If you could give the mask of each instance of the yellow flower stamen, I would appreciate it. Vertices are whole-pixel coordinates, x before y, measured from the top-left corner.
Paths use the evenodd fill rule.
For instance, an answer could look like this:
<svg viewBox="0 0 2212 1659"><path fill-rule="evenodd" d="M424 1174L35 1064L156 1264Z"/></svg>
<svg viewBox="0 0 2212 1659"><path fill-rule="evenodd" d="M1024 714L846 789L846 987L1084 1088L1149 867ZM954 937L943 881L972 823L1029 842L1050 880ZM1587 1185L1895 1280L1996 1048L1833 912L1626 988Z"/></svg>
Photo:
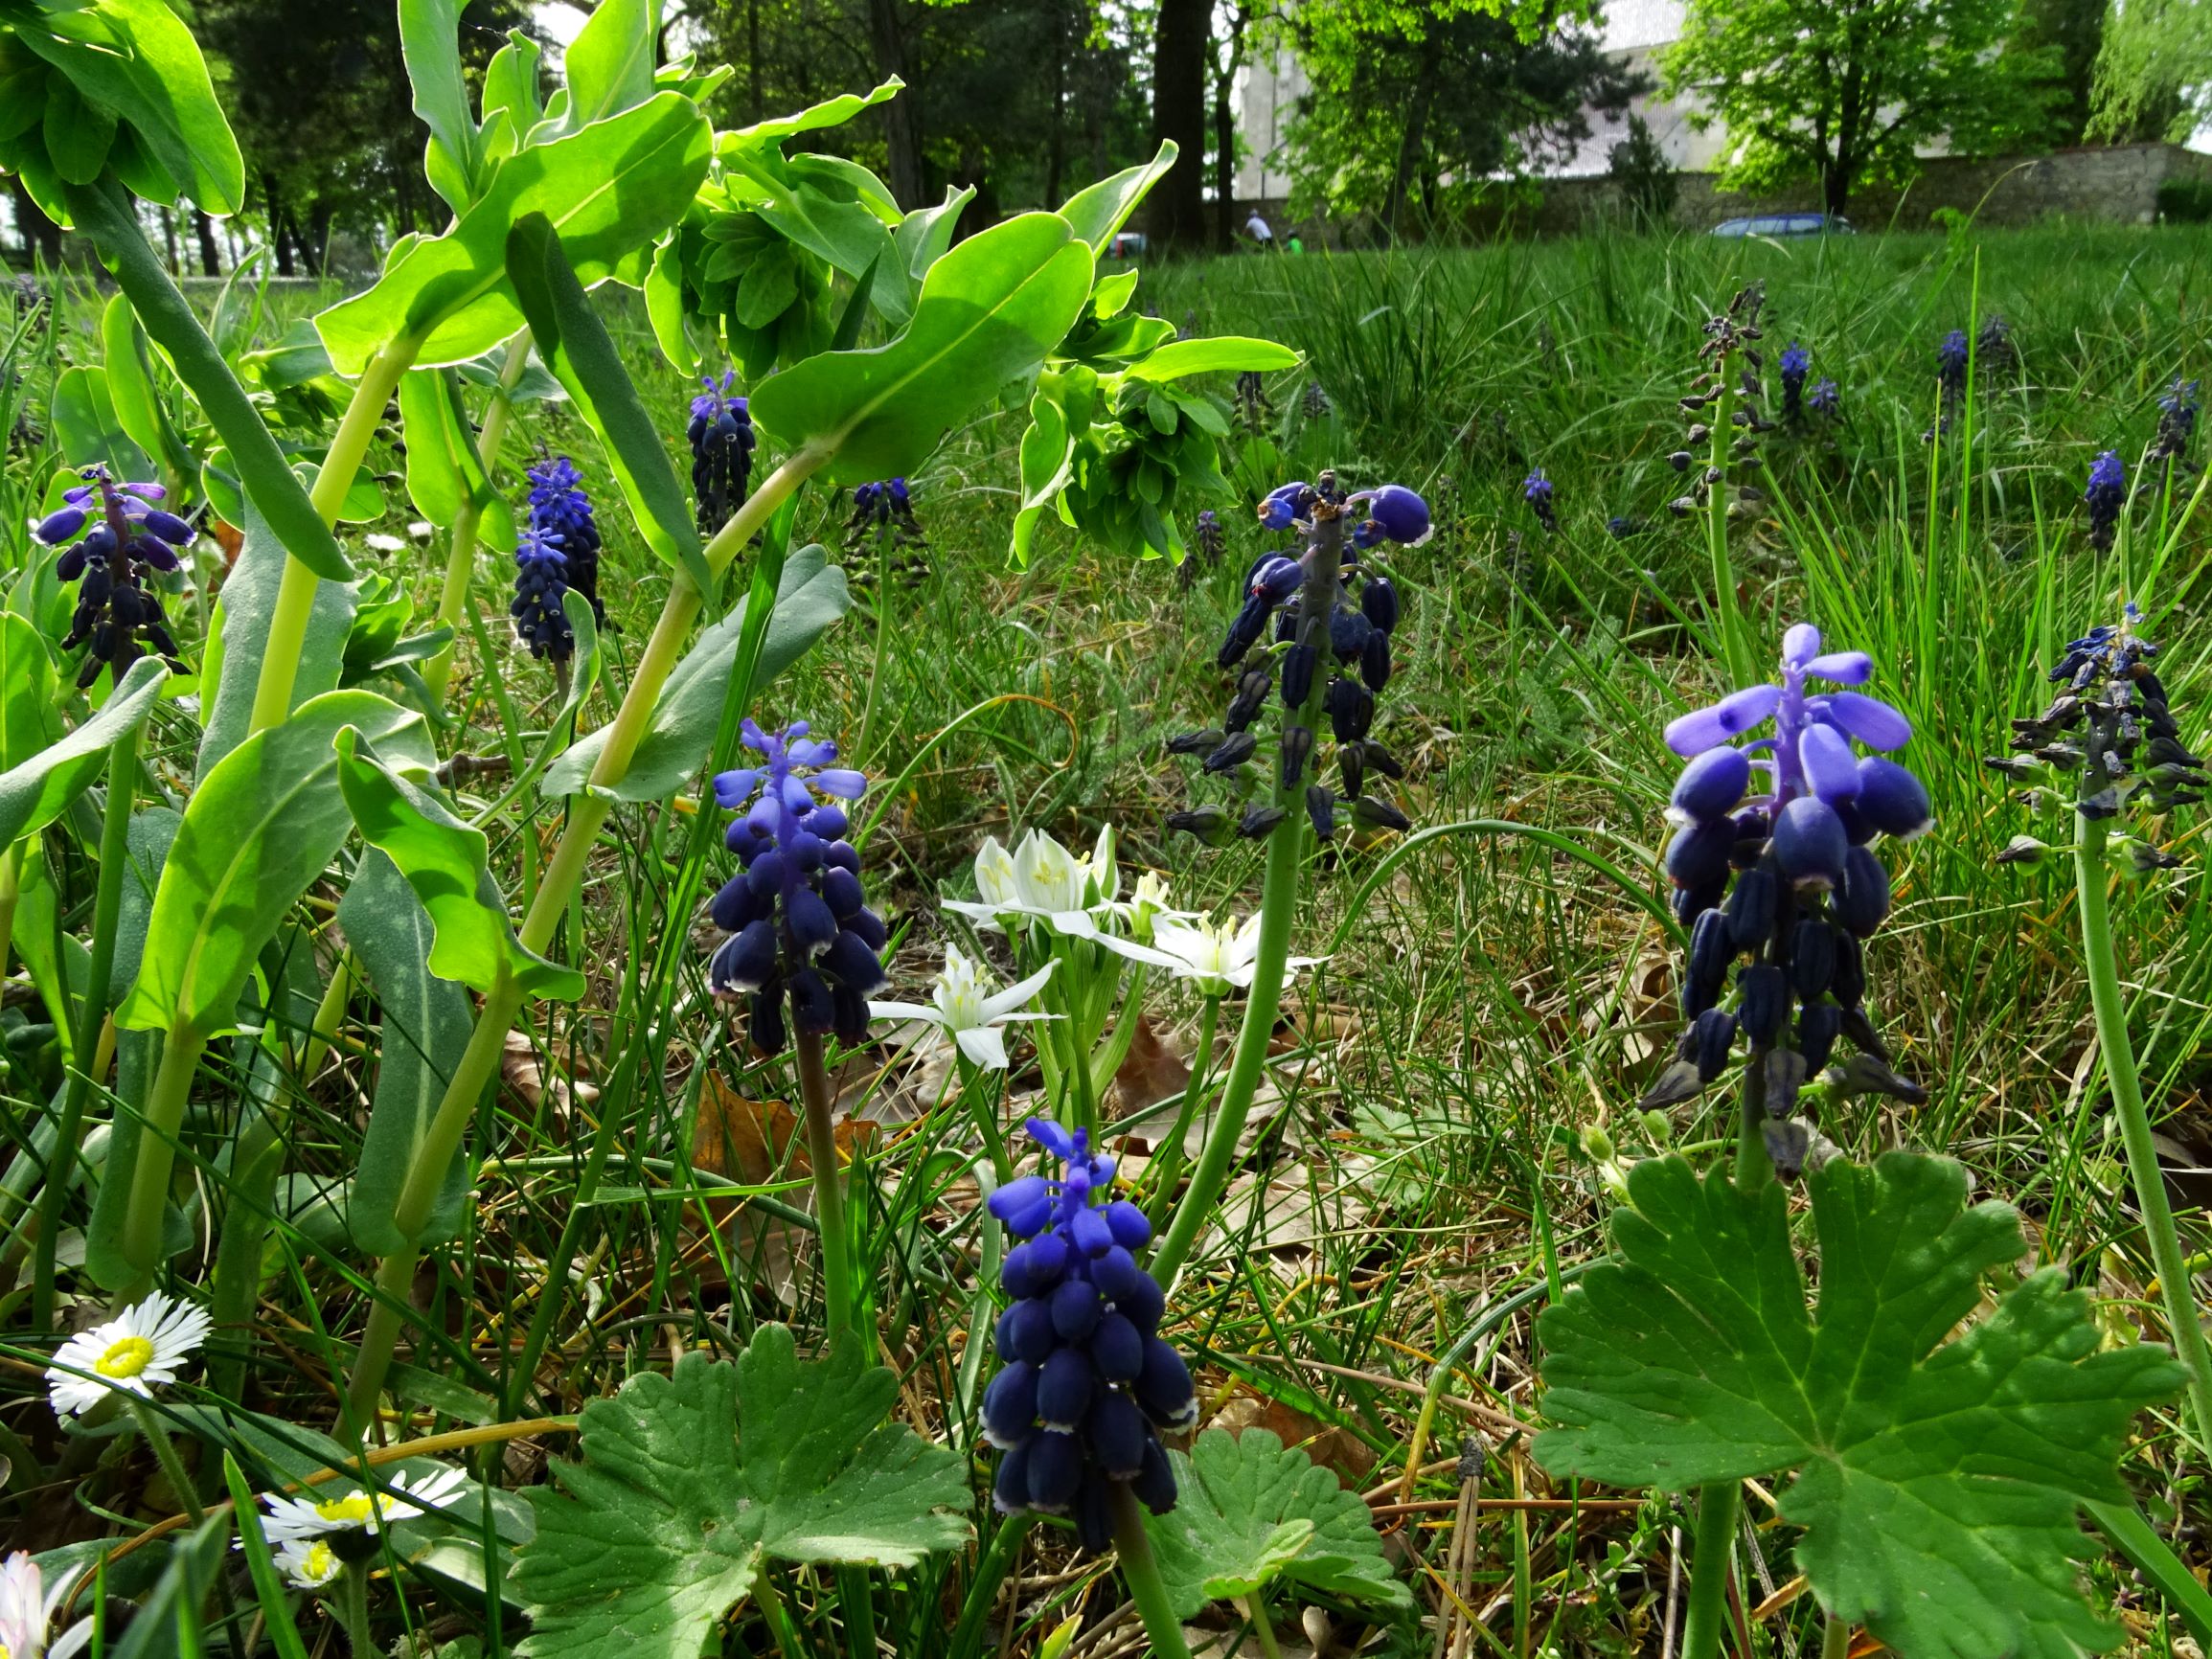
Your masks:
<svg viewBox="0 0 2212 1659"><path fill-rule="evenodd" d="M315 1506L316 1513L324 1520L336 1523L362 1524L370 1521L373 1513L368 1493L357 1492L344 1498L320 1501Z"/></svg>
<svg viewBox="0 0 2212 1659"><path fill-rule="evenodd" d="M317 1541L308 1551L304 1562L305 1576L319 1581L334 1575L338 1569L338 1564L327 1542ZM0 1659L6 1659L6 1655L0 1652Z"/></svg>
<svg viewBox="0 0 2212 1659"><path fill-rule="evenodd" d="M94 1370L102 1376L118 1379L134 1378L143 1374L150 1363L155 1352L151 1341L142 1336L133 1335L119 1339L110 1345L94 1366Z"/></svg>

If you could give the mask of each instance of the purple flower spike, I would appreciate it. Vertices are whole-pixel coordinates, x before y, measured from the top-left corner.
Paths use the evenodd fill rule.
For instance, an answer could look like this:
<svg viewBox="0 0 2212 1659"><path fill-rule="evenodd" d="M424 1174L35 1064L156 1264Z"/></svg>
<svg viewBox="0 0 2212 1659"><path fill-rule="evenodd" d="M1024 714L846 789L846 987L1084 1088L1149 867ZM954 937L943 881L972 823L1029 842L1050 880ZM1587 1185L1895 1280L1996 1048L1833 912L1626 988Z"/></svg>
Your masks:
<svg viewBox="0 0 2212 1659"><path fill-rule="evenodd" d="M1374 491L1368 503L1368 512L1390 540L1405 545L1419 545L1428 539L1433 528L1429 508L1422 496L1409 489L1394 484L1381 486Z"/></svg>
<svg viewBox="0 0 2212 1659"><path fill-rule="evenodd" d="M1836 684L1854 686L1864 684L1872 676L1873 665L1871 655L1861 651L1844 651L1815 656L1804 665L1804 672L1810 677L1821 678Z"/></svg>
<svg viewBox="0 0 2212 1659"><path fill-rule="evenodd" d="M1917 777L1904 766L1879 757L1869 757L1859 762L1859 785L1857 809L1875 830L1900 839L1910 839L1924 832L1932 825L1932 810L1927 791Z"/></svg>
<svg viewBox="0 0 2212 1659"><path fill-rule="evenodd" d="M1684 825L1720 819L1733 810L1747 791L1751 774L1751 761L1745 751L1731 746L1722 745L1702 752L1692 759L1676 783L1667 815L1676 823Z"/></svg>
<svg viewBox="0 0 2212 1659"><path fill-rule="evenodd" d="M1833 805L1859 795L1861 785L1860 776L1850 739L1834 727L1817 724L1809 726L1798 739L1798 754L1807 782L1815 796Z"/></svg>
<svg viewBox="0 0 2212 1659"><path fill-rule="evenodd" d="M1801 796L1787 802L1775 821L1771 844L1780 873L1799 890L1829 890L1841 881L1850 849L1844 825L1834 809L1816 797Z"/></svg>
<svg viewBox="0 0 2212 1659"><path fill-rule="evenodd" d="M1730 694L1713 705L1676 718L1666 727L1663 739L1675 753L1685 758L1694 757L1753 728L1772 716L1782 700L1782 688L1770 684L1751 687Z"/></svg>
<svg viewBox="0 0 2212 1659"><path fill-rule="evenodd" d="M1824 715L1851 737L1878 751L1892 751L1903 747L1911 738L1911 726L1904 716L1887 703L1849 691L1831 693L1821 700Z"/></svg>

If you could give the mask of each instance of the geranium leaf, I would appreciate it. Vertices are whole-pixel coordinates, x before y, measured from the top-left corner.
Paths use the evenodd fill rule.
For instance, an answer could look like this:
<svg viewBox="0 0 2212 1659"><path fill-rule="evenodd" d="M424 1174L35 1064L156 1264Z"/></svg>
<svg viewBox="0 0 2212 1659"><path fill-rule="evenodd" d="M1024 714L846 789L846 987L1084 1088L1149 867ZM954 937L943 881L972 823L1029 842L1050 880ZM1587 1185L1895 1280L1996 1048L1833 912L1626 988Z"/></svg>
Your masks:
<svg viewBox="0 0 2212 1659"><path fill-rule="evenodd" d="M1189 1455L1170 1452L1178 1492L1176 1507L1165 1515L1145 1515L1145 1525L1175 1612L1188 1620L1210 1601L1253 1594L1277 1581L1398 1613L1412 1612L1412 1597L1392 1574L1365 1504L1331 1472L1266 1430L1248 1429L1240 1437L1214 1427L1197 1437Z"/></svg>
<svg viewBox="0 0 2212 1659"><path fill-rule="evenodd" d="M747 1595L766 1558L808 1564L905 1566L967 1541L969 1494L961 1459L883 1420L897 1397L897 1379L886 1368L863 1368L855 1343L842 1343L824 1360L801 1361L787 1328L767 1325L733 1366L694 1351L678 1360L671 1376L640 1374L614 1397L586 1404L580 1428L582 1461L555 1468L560 1490L530 1489L538 1531L520 1552L513 1578L533 1614L534 1630L518 1652L574 1659L696 1659L715 1626Z"/></svg>
<svg viewBox="0 0 2212 1659"><path fill-rule="evenodd" d="M2113 1647L2120 1635L2083 1598L2077 1562L2091 1552L2075 1515L2083 1501L2126 1502L2115 1466L2133 1414L2178 1388L2183 1375L2162 1349L2140 1344L2102 1352L2087 1297L2051 1267L2016 1284L1959 1337L1944 1340L1983 1300L1985 1276L2012 1267L2024 1249L2017 1213L1995 1201L1967 1209L1965 1171L1947 1159L1895 1151L1865 1168L1836 1160L1807 1177L1819 1250L1819 1306L1813 1313L1790 1235L1788 1195L1774 1184L1745 1195L1718 1171L1702 1182L1676 1156L1637 1165L1612 1228L1614 1254L1541 1318L1548 1428L1533 1450L1556 1473L1672 1491L1740 1478L1797 1475L1779 1496L1782 1519L1804 1530L1797 1561L1828 1611L1866 1627L1906 1659L2063 1659Z"/></svg>

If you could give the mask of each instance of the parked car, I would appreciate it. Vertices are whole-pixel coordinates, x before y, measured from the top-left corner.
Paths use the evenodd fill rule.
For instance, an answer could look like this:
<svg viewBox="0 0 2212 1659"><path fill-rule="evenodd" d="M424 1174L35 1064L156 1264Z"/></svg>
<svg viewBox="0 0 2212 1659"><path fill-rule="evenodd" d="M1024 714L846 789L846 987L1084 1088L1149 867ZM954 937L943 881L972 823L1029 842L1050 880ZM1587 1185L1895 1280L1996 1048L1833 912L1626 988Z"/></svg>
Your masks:
<svg viewBox="0 0 2212 1659"><path fill-rule="evenodd" d="M1113 236L1108 251L1110 259L1128 261L1137 260L1149 251L1149 241L1145 232L1124 231Z"/></svg>
<svg viewBox="0 0 2212 1659"><path fill-rule="evenodd" d="M1722 238L1741 238L1753 236L1781 238L1836 234L1855 234L1854 226L1840 216L1813 212L1730 218L1713 227L1710 235Z"/></svg>

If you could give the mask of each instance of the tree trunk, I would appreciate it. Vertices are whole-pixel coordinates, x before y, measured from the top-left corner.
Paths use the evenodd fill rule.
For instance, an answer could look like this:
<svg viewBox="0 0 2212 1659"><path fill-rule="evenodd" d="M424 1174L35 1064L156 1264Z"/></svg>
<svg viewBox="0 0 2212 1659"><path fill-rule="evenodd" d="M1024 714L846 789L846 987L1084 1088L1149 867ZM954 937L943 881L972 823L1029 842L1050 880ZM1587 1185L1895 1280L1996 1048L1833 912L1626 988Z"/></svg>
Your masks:
<svg viewBox="0 0 2212 1659"><path fill-rule="evenodd" d="M174 214L172 210L163 206L159 211L163 233L168 269L172 278L182 274Z"/></svg>
<svg viewBox="0 0 2212 1659"><path fill-rule="evenodd" d="M1045 200L1047 206L1056 207L1061 202L1064 177L1065 145L1068 95L1067 50L1067 21L1063 4L1055 4L1052 9L1051 31L1054 79L1052 121L1049 127Z"/></svg>
<svg viewBox="0 0 2212 1659"><path fill-rule="evenodd" d="M870 0L869 11L872 43L879 80L896 77L907 82L906 89L878 108L886 135L888 182L895 196L904 208L918 206L924 197L921 171L921 120L918 92L908 72L905 38L896 0Z"/></svg>
<svg viewBox="0 0 2212 1659"><path fill-rule="evenodd" d="M1234 68L1216 77L1213 110L1213 136L1215 155L1216 213L1215 239L1218 249L1225 253L1232 247L1235 231L1235 125L1231 100Z"/></svg>
<svg viewBox="0 0 2212 1659"><path fill-rule="evenodd" d="M1851 168L1843 158L1823 164L1822 190L1824 210L1831 215L1842 216L1846 208L1851 181Z"/></svg>
<svg viewBox="0 0 2212 1659"><path fill-rule="evenodd" d="M1399 150L1387 209L1385 226L1389 239L1394 242L1400 238L1402 216L1413 173L1423 148L1431 98L1425 82L1407 122Z"/></svg>
<svg viewBox="0 0 2212 1659"><path fill-rule="evenodd" d="M322 200L317 200L310 209L308 239L303 245L303 253L309 274L319 278L325 274L328 251L333 226L333 212L331 206Z"/></svg>
<svg viewBox="0 0 2212 1659"><path fill-rule="evenodd" d="M1150 195L1152 232L1165 244L1192 248L1202 245L1208 234L1203 199L1203 179L1207 119L1206 69L1209 58L1212 0L1160 0L1155 28L1153 69L1153 142L1172 141L1180 148L1178 161Z"/></svg>
<svg viewBox="0 0 2212 1659"><path fill-rule="evenodd" d="M213 279L220 274L221 261L215 236L214 222L207 213L195 209L194 216L202 276Z"/></svg>
<svg viewBox="0 0 2212 1659"><path fill-rule="evenodd" d="M33 199L17 179L11 182L16 210L16 222L24 240L26 253L53 267L58 267L61 260L61 233L59 227Z"/></svg>
<svg viewBox="0 0 2212 1659"><path fill-rule="evenodd" d="M287 216L282 193L273 175L265 174L262 181L269 238L276 261L277 274L282 277L290 277L296 274L292 248L287 233Z"/></svg>

